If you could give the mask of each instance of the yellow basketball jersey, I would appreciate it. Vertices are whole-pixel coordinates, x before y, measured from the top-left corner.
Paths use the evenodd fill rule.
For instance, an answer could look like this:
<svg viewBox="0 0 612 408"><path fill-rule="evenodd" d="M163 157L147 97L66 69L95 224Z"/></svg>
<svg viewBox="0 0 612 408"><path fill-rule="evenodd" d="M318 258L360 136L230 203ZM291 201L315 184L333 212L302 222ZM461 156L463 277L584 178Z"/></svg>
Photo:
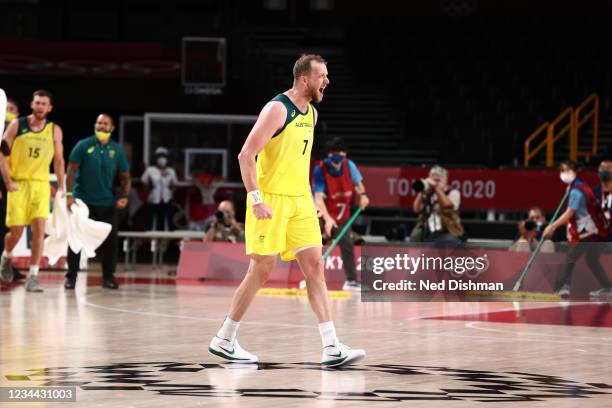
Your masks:
<svg viewBox="0 0 612 408"><path fill-rule="evenodd" d="M50 165L54 155L53 131L54 127L52 122L47 121L43 129L39 132L35 132L30 129L26 116L19 119L19 125L16 136L11 148L11 153L9 157L9 168L12 179L17 180L28 180L49 181L50 173Z"/></svg>
<svg viewBox="0 0 612 408"><path fill-rule="evenodd" d="M259 154L257 158L257 177L259 189L263 192L274 194L293 196L299 196L311 193L309 180L311 155L314 131L314 116L313 107L309 104L307 111L302 113L285 94L279 94L272 100L283 103L287 110L287 116L284 127L276 133Z"/></svg>

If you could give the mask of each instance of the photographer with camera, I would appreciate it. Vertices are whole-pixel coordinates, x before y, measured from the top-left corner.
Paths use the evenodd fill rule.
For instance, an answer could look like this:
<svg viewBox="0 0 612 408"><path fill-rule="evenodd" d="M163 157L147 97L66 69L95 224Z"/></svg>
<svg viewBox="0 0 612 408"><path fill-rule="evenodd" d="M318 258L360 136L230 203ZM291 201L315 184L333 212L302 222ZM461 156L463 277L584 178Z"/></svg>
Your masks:
<svg viewBox="0 0 612 408"><path fill-rule="evenodd" d="M528 227L536 231L535 239L539 240L541 238L543 231L548 224L548 222L545 216L540 207L534 206L528 210L526 222L529 222Z"/></svg>
<svg viewBox="0 0 612 408"><path fill-rule="evenodd" d="M235 210L233 202L228 200L224 200L219 205L216 214L208 219L208 227L206 233L203 239L204 242L230 242L234 243L239 242L244 242L245 240L244 224L238 222L235 217Z"/></svg>
<svg viewBox="0 0 612 408"><path fill-rule="evenodd" d="M544 230L548 223L542 211L539 207L535 206L529 209L527 219L519 221L517 228L518 230L518 235L514 242L509 249L510 251L521 252L531 252L535 250L542 235ZM543 253L551 253L555 252L554 242L550 239L545 239L539 251Z"/></svg>
<svg viewBox="0 0 612 408"><path fill-rule="evenodd" d="M410 236L410 242L427 242L450 243L463 241L465 233L458 214L461 199L460 192L448 185L448 173L446 169L436 165L430 169L429 175L426 179L418 180L412 185L417 194L413 204L413 211L419 215L419 219Z"/></svg>

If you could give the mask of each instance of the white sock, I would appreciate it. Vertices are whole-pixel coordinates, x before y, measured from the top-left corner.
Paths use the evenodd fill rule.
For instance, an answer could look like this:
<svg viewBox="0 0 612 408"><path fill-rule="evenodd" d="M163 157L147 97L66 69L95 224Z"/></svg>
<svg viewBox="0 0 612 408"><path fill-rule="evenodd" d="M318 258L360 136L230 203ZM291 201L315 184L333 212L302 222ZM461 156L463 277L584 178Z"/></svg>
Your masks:
<svg viewBox="0 0 612 408"><path fill-rule="evenodd" d="M5 248L2 253L2 257L7 258L12 258L12 252L5 251L7 250Z"/></svg>
<svg viewBox="0 0 612 408"><path fill-rule="evenodd" d="M319 324L319 331L321 336L323 348L328 346L333 345L337 342L335 327L333 321L329 321L327 322Z"/></svg>
<svg viewBox="0 0 612 408"><path fill-rule="evenodd" d="M39 266L37 265L30 265L29 270L29 272L30 276L37 277L39 272Z"/></svg>
<svg viewBox="0 0 612 408"><path fill-rule="evenodd" d="M234 341L240 322L234 321L227 316L217 334L217 337L231 341Z"/></svg>

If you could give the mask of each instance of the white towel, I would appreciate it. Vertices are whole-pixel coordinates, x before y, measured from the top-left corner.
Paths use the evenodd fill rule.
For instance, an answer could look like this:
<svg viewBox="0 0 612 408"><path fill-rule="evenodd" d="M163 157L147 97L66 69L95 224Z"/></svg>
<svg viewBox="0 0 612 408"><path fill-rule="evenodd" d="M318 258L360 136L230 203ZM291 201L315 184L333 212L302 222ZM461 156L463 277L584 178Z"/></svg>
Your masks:
<svg viewBox="0 0 612 408"><path fill-rule="evenodd" d="M69 245L73 252L77 253L82 250L89 259L95 256L95 251L104 241L109 234L112 228L111 224L89 219L89 210L86 204L79 199L76 199L75 204L72 205L70 219L70 234L68 238Z"/></svg>
<svg viewBox="0 0 612 408"><path fill-rule="evenodd" d="M68 243L70 232L70 224L69 215L66 206L66 200L61 197L59 193L54 197L54 203L53 210L49 218L47 218L45 225L45 232L49 236L44 240L43 255L48 257L49 264L53 265L63 256L67 256Z"/></svg>
<svg viewBox="0 0 612 408"><path fill-rule="evenodd" d="M45 231L49 236L45 239L44 246L43 255L47 256L51 265L55 264L61 257L67 255L68 245L74 253L78 253L82 250L88 258L95 257L95 251L104 241L110 232L112 228L110 224L89 219L89 210L86 204L78 198L72 206L69 214L66 204L66 199L61 197L59 193L54 197L54 205L53 212L47 220L45 226Z"/></svg>

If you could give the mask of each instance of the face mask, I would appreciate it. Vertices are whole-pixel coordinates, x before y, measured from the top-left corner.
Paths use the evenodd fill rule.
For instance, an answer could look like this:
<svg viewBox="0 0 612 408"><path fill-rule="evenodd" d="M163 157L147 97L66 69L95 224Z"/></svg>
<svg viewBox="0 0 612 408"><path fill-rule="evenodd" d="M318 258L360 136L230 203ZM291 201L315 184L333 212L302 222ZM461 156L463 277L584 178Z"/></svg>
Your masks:
<svg viewBox="0 0 612 408"><path fill-rule="evenodd" d="M344 157L343 155L339 154L335 154L331 156L330 157L330 161L336 165L341 163Z"/></svg>
<svg viewBox="0 0 612 408"><path fill-rule="evenodd" d="M7 111L5 117L5 122L8 123L17 118L17 115L15 113Z"/></svg>
<svg viewBox="0 0 612 408"><path fill-rule="evenodd" d="M606 182L612 180L612 172L603 170L602 170L598 172L599 177L601 181Z"/></svg>
<svg viewBox="0 0 612 408"><path fill-rule="evenodd" d="M167 164L167 158L162 156L157 158L157 165L160 167L165 167Z"/></svg>
<svg viewBox="0 0 612 408"><path fill-rule="evenodd" d="M575 180L576 176L576 174L572 171L568 171L560 173L560 179L566 184L570 184Z"/></svg>
<svg viewBox="0 0 612 408"><path fill-rule="evenodd" d="M106 132L95 130L95 135L98 140L103 143L109 140L112 132Z"/></svg>

